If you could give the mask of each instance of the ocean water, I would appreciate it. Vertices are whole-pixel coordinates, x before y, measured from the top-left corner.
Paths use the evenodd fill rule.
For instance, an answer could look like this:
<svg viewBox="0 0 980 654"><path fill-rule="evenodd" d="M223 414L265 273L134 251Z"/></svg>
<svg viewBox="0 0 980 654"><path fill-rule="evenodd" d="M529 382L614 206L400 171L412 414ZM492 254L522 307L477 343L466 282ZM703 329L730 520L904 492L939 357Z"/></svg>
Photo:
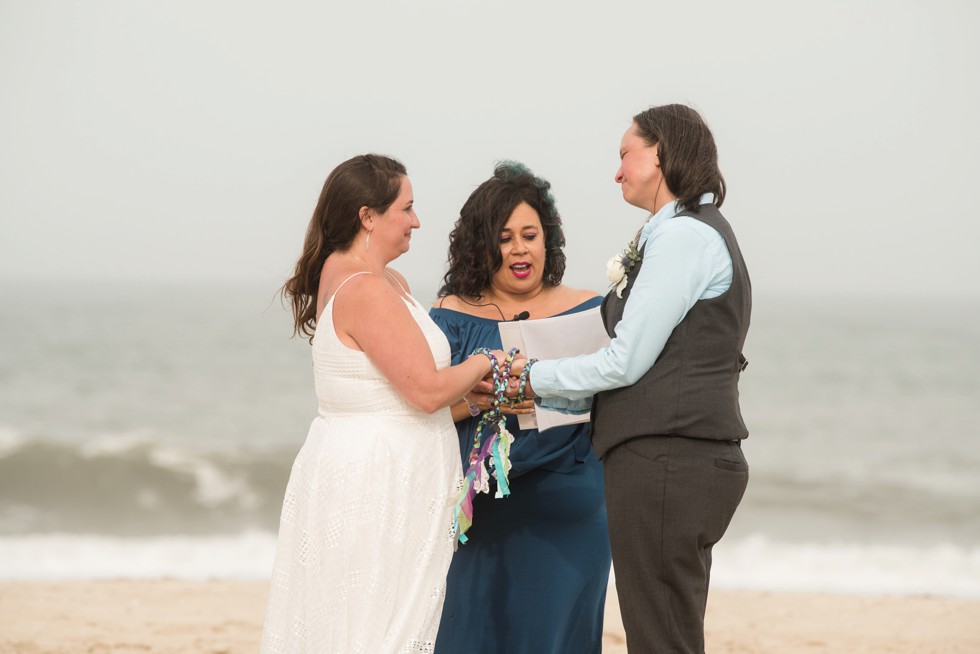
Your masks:
<svg viewBox="0 0 980 654"><path fill-rule="evenodd" d="M0 284L0 578L205 577L266 578L271 570L280 503L290 467L316 409L308 343L291 335L291 317L275 297L275 289L120 284L96 286L16 285ZM930 593L980 598L980 301L799 298L757 297L746 353L750 363L742 379L742 406L751 434L743 446L751 467L749 489L724 541L716 548L712 582L715 586L855 592ZM416 295L425 303L434 294L424 289Z"/></svg>

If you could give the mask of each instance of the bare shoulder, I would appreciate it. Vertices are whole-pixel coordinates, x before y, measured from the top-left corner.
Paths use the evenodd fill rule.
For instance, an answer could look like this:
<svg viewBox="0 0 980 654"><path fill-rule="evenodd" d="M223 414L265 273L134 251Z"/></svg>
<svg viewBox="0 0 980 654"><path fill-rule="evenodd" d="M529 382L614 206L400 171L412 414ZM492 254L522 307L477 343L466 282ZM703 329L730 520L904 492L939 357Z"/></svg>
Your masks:
<svg viewBox="0 0 980 654"><path fill-rule="evenodd" d="M575 289L561 284L557 289L561 295L558 296L562 304L566 304L570 308L576 306L596 297L602 297L597 293L589 289Z"/></svg>
<svg viewBox="0 0 980 654"><path fill-rule="evenodd" d="M402 287L407 294L411 292L408 281L406 279L401 273L396 270L389 267L385 269Z"/></svg>
<svg viewBox="0 0 980 654"><path fill-rule="evenodd" d="M433 308L442 308L457 311L461 311L465 308L463 302L455 295L449 295L436 298L433 304Z"/></svg>
<svg viewBox="0 0 980 654"><path fill-rule="evenodd" d="M389 282L381 275L365 271L357 271L363 274L354 274L342 280L338 280L335 305L341 306L354 307L358 310L398 301L398 294Z"/></svg>

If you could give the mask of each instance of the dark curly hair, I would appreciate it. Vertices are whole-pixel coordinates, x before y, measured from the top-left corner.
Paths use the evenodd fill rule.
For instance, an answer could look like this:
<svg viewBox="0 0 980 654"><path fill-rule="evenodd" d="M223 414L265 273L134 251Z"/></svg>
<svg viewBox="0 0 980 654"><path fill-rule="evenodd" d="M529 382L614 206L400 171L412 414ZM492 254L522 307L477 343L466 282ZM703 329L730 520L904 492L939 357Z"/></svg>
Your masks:
<svg viewBox="0 0 980 654"><path fill-rule="evenodd" d="M565 243L560 217L550 191L550 182L536 176L523 164L513 161L504 161L497 164L492 177L481 184L467 199L449 237L448 268L438 295L442 297L453 295L480 299L503 262L500 252L500 235L515 208L524 201L538 213L545 235L544 285L555 286L561 283L567 261L563 250Z"/></svg>

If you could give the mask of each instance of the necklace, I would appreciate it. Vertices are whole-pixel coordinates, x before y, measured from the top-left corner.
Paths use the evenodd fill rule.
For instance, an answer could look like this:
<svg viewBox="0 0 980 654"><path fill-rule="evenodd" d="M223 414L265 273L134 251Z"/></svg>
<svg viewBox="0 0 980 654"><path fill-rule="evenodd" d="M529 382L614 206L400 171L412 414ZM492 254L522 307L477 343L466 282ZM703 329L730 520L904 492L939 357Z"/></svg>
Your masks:
<svg viewBox="0 0 980 654"><path fill-rule="evenodd" d="M358 261L364 265L370 270L372 269L370 265L365 261L359 257L355 254L348 252L343 252L341 253L352 258Z"/></svg>
<svg viewBox="0 0 980 654"><path fill-rule="evenodd" d="M415 301L401 283L384 267L381 273L377 273L387 278L387 282L405 299L409 299L414 303ZM355 254L348 252L341 252L341 254L351 257L364 265L369 270L365 271L375 274L374 270L370 264Z"/></svg>

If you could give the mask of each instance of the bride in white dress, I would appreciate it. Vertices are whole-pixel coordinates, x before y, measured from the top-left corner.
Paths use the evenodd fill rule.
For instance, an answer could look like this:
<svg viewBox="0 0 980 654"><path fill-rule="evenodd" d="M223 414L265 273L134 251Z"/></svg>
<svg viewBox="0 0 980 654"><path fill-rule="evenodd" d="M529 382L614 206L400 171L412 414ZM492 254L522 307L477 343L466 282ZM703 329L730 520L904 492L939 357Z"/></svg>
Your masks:
<svg viewBox="0 0 980 654"><path fill-rule="evenodd" d="M318 414L295 461L285 495L261 651L265 654L395 654L433 651L445 593L445 579L454 547L453 508L462 484L457 436L449 408L490 372L490 358L479 354L450 367L450 348L445 336L408 292L403 278L385 265L408 250L412 231L420 226L414 211L411 184L401 163L378 155L361 155L341 164L328 176L308 230L303 253L283 293L291 299L297 331L311 337Z"/></svg>

